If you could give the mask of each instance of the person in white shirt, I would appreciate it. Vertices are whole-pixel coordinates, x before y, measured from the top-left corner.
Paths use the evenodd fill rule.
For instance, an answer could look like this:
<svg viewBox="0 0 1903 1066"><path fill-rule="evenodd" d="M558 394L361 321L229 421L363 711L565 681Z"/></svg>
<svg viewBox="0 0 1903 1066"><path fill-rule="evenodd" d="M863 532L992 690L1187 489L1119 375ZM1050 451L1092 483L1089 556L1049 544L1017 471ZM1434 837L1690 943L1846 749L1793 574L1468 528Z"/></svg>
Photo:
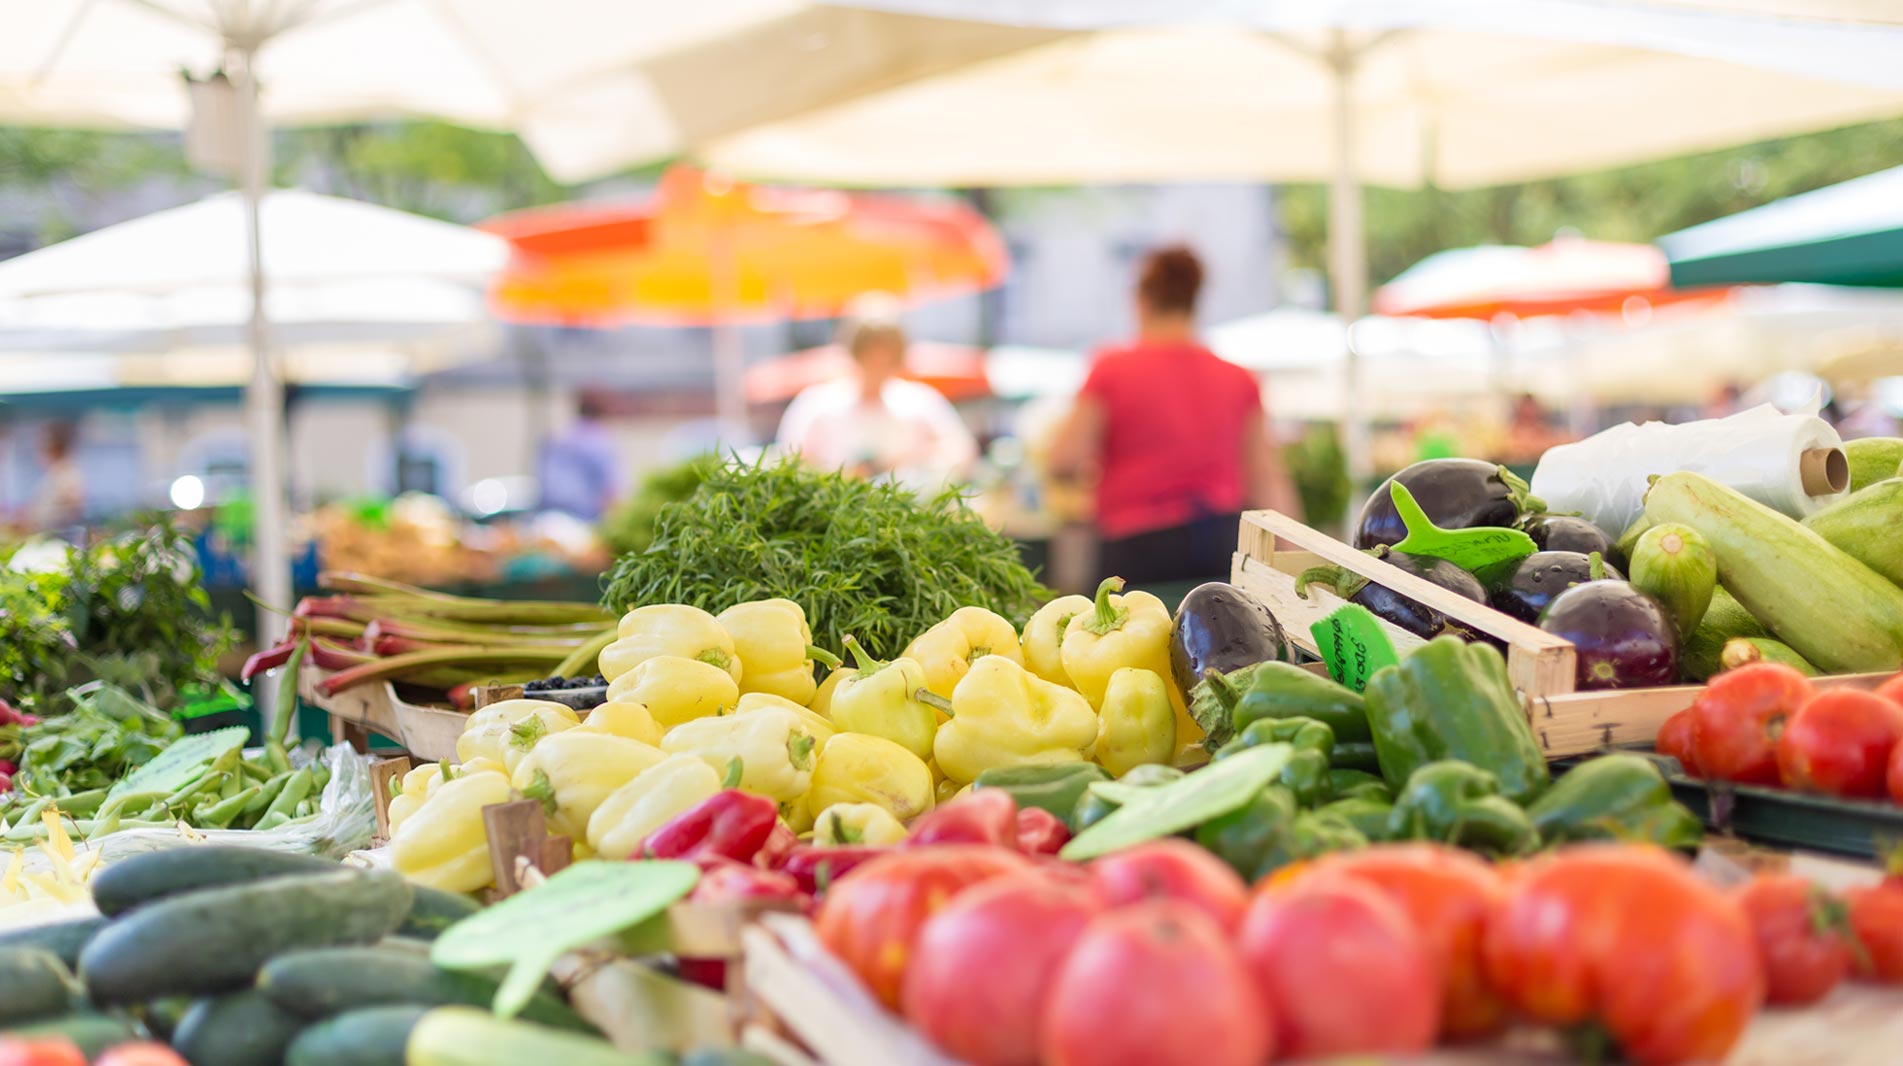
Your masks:
<svg viewBox="0 0 1903 1066"><path fill-rule="evenodd" d="M777 446L822 469L840 469L861 477L887 476L921 489L942 485L962 475L978 453L973 436L950 402L934 388L902 377L908 340L894 312L886 307L862 308L843 328L841 342L853 358L855 370L850 377L809 386L794 399L784 414L777 433Z"/></svg>

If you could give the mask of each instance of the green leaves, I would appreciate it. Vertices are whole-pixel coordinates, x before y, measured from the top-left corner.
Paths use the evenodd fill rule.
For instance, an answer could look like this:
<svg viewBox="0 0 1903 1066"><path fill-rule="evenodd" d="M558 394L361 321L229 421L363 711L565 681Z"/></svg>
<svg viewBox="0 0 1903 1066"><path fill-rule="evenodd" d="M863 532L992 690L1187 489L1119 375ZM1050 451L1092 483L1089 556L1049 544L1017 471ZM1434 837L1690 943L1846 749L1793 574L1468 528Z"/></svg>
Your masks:
<svg viewBox="0 0 1903 1066"><path fill-rule="evenodd" d="M1020 560L1015 544L986 525L952 489L924 501L905 488L763 459L755 465L731 465L709 470L692 496L661 508L648 549L622 556L608 578L603 605L618 613L642 603L686 603L717 612L737 602L774 597L790 598L804 607L818 645L837 652L851 633L879 658L894 656L915 636L962 605L983 606L1019 623L1049 594Z"/></svg>

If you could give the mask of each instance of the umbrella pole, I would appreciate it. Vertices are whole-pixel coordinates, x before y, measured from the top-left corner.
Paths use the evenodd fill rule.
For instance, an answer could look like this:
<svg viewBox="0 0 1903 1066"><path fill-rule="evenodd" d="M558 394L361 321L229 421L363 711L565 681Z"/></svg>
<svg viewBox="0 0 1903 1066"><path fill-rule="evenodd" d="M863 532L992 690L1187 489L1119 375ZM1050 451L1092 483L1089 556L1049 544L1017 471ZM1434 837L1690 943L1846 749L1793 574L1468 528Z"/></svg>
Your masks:
<svg viewBox="0 0 1903 1066"><path fill-rule="evenodd" d="M711 250L712 284L714 288L715 320L712 329L716 409L722 446L730 451L751 442L744 388L745 360L743 338L731 312L738 303L738 252L733 234L722 230L714 233Z"/></svg>
<svg viewBox="0 0 1903 1066"><path fill-rule="evenodd" d="M262 257L261 212L269 147L260 113L252 49L237 51L241 73L237 85L239 132L242 148L241 190L243 196L252 305L247 334L253 357L252 376L245 395L246 418L250 441L250 476L254 510L252 589L263 603L283 611L291 608L292 586L287 541L287 511L284 481L284 414L282 385L273 362L266 306L266 280ZM285 628L281 616L261 607L256 614L256 639L261 647L275 642ZM271 685L257 688L260 713L270 714Z"/></svg>
<svg viewBox="0 0 1903 1066"><path fill-rule="evenodd" d="M1365 314L1367 302L1367 269L1362 190L1358 180L1354 154L1355 129L1352 85L1358 54L1348 43L1345 31L1335 30L1333 42L1324 57L1333 74L1332 127L1335 166L1329 190L1329 272L1335 307L1343 325L1346 342L1342 404L1344 455L1351 486L1349 511L1344 518L1351 530L1360 501L1360 487L1371 471L1369 428L1360 395L1359 358L1354 341L1354 324Z"/></svg>

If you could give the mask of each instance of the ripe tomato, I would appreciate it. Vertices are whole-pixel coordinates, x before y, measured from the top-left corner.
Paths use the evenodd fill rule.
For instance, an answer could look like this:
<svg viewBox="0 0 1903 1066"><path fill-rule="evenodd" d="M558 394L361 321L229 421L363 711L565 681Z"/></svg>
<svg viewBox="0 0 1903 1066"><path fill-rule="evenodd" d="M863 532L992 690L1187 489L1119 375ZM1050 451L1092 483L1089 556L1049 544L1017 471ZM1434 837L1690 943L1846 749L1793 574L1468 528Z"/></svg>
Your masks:
<svg viewBox="0 0 1903 1066"><path fill-rule="evenodd" d="M902 1002L906 1019L952 1056L973 1066L1037 1066L1042 1009L1055 976L1091 917L1102 909L1091 889L1054 880L1037 871L996 877L965 891L926 921L916 940L916 958L903 977Z"/></svg>
<svg viewBox="0 0 1903 1066"><path fill-rule="evenodd" d="M1176 898L1199 907L1227 931L1233 931L1240 922L1249 898L1247 886L1228 865L1203 848L1183 839L1168 838L1133 847L1101 858L1090 866L1103 901L1113 907L1155 898Z"/></svg>
<svg viewBox="0 0 1903 1066"><path fill-rule="evenodd" d="M1903 706L1903 673L1899 673L1885 682L1874 690L1876 694L1899 704Z"/></svg>
<svg viewBox="0 0 1903 1066"><path fill-rule="evenodd" d="M1676 758L1688 775L1700 776L1694 753L1694 719L1691 708L1687 708L1671 716L1661 725L1655 741L1655 749L1658 753Z"/></svg>
<svg viewBox="0 0 1903 1066"><path fill-rule="evenodd" d="M1402 1055L1423 1052L1434 1044L1441 1013L1441 980L1432 949L1401 907L1373 885L1350 877L1317 873L1290 886L1255 896L1239 933L1239 947L1275 1025L1273 1042L1278 1050L1294 1058L1383 1053Z"/></svg>
<svg viewBox="0 0 1903 1066"><path fill-rule="evenodd" d="M1788 787L1847 797L1878 797L1886 794L1888 763L1899 739L1903 739L1903 708L1873 693L1850 690L1832 690L1816 696L1787 721L1775 748L1781 780Z"/></svg>
<svg viewBox="0 0 1903 1066"><path fill-rule="evenodd" d="M1736 897L1753 926L1767 983L1767 1003L1782 1005L1804 1005L1822 1000L1843 978L1850 968L1854 938L1847 906L1824 889L1800 877L1787 874L1760 874L1737 890Z"/></svg>
<svg viewBox="0 0 1903 1066"><path fill-rule="evenodd" d="M1863 952L1853 960L1860 976L1883 983L1903 983L1903 882L1893 877L1878 885L1853 887L1844 893L1849 906L1851 922Z"/></svg>
<svg viewBox="0 0 1903 1066"><path fill-rule="evenodd" d="M1108 911L1091 922L1063 965L1046 1003L1042 1047L1044 1066L1259 1066L1271 1056L1270 1024L1258 994L1223 930L1198 907L1183 901L1163 898Z"/></svg>
<svg viewBox="0 0 1903 1066"><path fill-rule="evenodd" d="M1404 911L1433 954L1443 983L1442 1034L1451 1040L1471 1039L1492 1034L1505 1026L1507 1009L1486 982L1482 946L1487 918L1504 896L1504 883L1488 864L1468 852L1431 844L1393 844L1334 854L1317 863L1317 874L1342 875L1373 885Z"/></svg>
<svg viewBox="0 0 1903 1066"><path fill-rule="evenodd" d="M1779 782L1775 743L1787 719L1816 694L1810 682L1796 670L1777 663L1759 662L1727 671L1712 679L1690 709L1693 756L1703 777L1775 786Z"/></svg>
<svg viewBox="0 0 1903 1066"><path fill-rule="evenodd" d="M148 1041L137 1041L117 1045L109 1049L93 1062L93 1066L187 1066L186 1061L170 1048L162 1044Z"/></svg>
<svg viewBox="0 0 1903 1066"><path fill-rule="evenodd" d="M1887 788L1891 800L1903 805L1903 744L1898 744L1892 752L1887 771Z"/></svg>
<svg viewBox="0 0 1903 1066"><path fill-rule="evenodd" d="M0 1066L86 1066L86 1057L76 1045L63 1037L38 1039L0 1038Z"/></svg>
<svg viewBox="0 0 1903 1066"><path fill-rule="evenodd" d="M1489 980L1511 1005L1537 1022L1566 1028L1596 1021L1635 1064L1658 1064L1721 1061L1749 1023L1763 997L1764 984L1751 925L1736 901L1695 877L1686 863L1657 847L1616 844L1587 844L1568 847L1527 865L1488 924L1484 945Z"/></svg>
<svg viewBox="0 0 1903 1066"><path fill-rule="evenodd" d="M993 877L1028 869L1028 861L1015 852L985 845L947 845L913 851L896 851L857 867L832 887L814 920L820 942L859 976L881 1002L895 1009L900 1003L901 983L920 927L936 912L963 890Z"/></svg>

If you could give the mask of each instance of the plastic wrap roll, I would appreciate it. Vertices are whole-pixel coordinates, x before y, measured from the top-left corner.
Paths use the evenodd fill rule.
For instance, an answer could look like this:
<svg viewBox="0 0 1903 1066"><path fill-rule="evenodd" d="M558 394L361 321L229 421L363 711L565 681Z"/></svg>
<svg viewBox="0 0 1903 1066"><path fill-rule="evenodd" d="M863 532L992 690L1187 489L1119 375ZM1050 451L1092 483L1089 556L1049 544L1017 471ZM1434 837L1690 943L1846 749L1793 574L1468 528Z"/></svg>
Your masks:
<svg viewBox="0 0 1903 1066"><path fill-rule="evenodd" d="M1576 443L1547 450L1533 474L1531 489L1553 512L1577 512L1615 538L1642 512L1649 476L1692 470L1729 486L1793 518L1805 518L1845 495L1849 478L1838 433L1822 419L1811 415L1784 415L1768 404L1724 418L1673 425L1661 423L1623 424Z"/></svg>

